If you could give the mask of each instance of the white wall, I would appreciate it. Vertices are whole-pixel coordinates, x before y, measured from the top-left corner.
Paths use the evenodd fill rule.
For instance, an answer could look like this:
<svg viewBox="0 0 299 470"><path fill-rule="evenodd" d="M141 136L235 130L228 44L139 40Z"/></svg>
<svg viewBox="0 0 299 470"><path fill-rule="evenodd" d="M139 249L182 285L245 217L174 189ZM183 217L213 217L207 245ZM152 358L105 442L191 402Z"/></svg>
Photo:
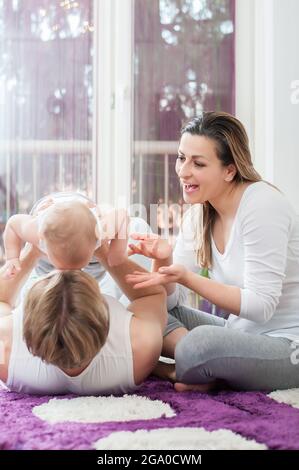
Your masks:
<svg viewBox="0 0 299 470"><path fill-rule="evenodd" d="M248 132L255 166L263 178L275 184L285 193L299 215L299 0L236 0L236 115L245 125Z"/></svg>
<svg viewBox="0 0 299 470"><path fill-rule="evenodd" d="M254 3L250 3L250 0L236 0L235 37L236 85L236 116L245 126L248 135L252 153L254 154L255 131L254 108L255 95L254 70L254 64L255 60L254 51L254 32L255 16Z"/></svg>
<svg viewBox="0 0 299 470"><path fill-rule="evenodd" d="M97 202L118 207L128 207L130 200L132 137L132 50L133 0L95 0L94 5L95 37L96 45L94 59L94 115L93 148L97 170L94 183Z"/></svg>
<svg viewBox="0 0 299 470"><path fill-rule="evenodd" d="M274 132L273 146L274 150L273 162L274 174L274 182L279 187L288 195L299 215L299 91L296 95L298 99L294 99L295 90L291 90L291 85L295 80L299 81L299 0L273 0L273 15L274 49L273 60L273 91L274 95L273 108L274 114L273 118ZM299 90L299 83L296 85ZM293 92L293 101L291 98Z"/></svg>

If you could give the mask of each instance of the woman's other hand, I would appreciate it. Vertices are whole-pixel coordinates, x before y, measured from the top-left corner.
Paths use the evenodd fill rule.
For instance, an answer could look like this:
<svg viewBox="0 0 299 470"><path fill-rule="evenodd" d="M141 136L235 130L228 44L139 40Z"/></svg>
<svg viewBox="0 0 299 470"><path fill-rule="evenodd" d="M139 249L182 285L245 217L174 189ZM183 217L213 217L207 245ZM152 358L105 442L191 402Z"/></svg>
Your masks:
<svg viewBox="0 0 299 470"><path fill-rule="evenodd" d="M172 247L168 241L159 237L158 235L152 234L146 234L132 233L129 237L140 242L136 245L131 243L128 246L128 256L136 254L142 255L152 259L158 259L160 260L167 259L171 256L173 251Z"/></svg>
<svg viewBox="0 0 299 470"><path fill-rule="evenodd" d="M153 286L158 285L166 285L170 283L183 283L185 277L187 273L187 269L183 265L174 264L164 267L160 267L158 272L147 273L136 271L126 276L126 281L131 284L133 284L135 289Z"/></svg>

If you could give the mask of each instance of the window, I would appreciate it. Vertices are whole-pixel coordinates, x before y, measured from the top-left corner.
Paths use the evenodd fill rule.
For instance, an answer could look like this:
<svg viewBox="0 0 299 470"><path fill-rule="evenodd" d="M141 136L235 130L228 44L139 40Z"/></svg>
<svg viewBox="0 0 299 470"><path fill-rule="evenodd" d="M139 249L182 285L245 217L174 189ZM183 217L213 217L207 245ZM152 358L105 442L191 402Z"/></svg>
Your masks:
<svg viewBox="0 0 299 470"><path fill-rule="evenodd" d="M1 105L0 128L0 196L1 232L8 217L13 213L29 211L34 201L46 194L54 191L69 190L80 191L90 196L93 195L92 175L93 171L92 146L93 58L93 0L72 0L0 0L0 99Z"/></svg>
<svg viewBox="0 0 299 470"><path fill-rule="evenodd" d="M235 55L234 51L235 7L235 0L135 0L134 57L134 141L135 149L132 168L132 202L145 204L149 213L149 204L160 204L162 208L181 201L178 180L174 170L177 146L181 125L204 110L222 110L234 114L235 106ZM162 234L169 217L173 232L177 228L175 212L167 213L167 221L160 210L158 228Z"/></svg>
<svg viewBox="0 0 299 470"><path fill-rule="evenodd" d="M28 211L35 200L52 191L63 190L80 191L104 203L117 203L120 195L126 202L131 191L131 202L144 204L149 217L149 204L158 204L158 231L163 234L169 216L174 234L180 221L178 211L163 211L172 203L181 203L181 193L174 170L176 149L182 123L204 110L219 109L235 113L235 0L100 0L25 0L0 0L0 99L2 112L0 118L0 231L11 214Z"/></svg>

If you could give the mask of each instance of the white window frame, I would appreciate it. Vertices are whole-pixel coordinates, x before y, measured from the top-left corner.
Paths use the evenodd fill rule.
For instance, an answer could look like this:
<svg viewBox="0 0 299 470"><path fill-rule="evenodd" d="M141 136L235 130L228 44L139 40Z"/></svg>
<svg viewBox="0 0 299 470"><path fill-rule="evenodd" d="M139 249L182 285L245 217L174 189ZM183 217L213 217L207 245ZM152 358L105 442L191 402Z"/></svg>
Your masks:
<svg viewBox="0 0 299 470"><path fill-rule="evenodd" d="M132 68L133 46L133 0L94 0L95 35L94 56L94 88L95 94L94 103L93 153L95 173L93 182L95 198L99 203L112 205L118 207L128 207L130 202L131 182L132 143L132 117L133 77Z"/></svg>
<svg viewBox="0 0 299 470"><path fill-rule="evenodd" d="M274 42L273 31L273 0L236 0L236 33L235 37L236 43L236 115L244 124L248 133L255 167L266 181L274 182L274 146L273 119L274 113L273 106L274 102L273 81L273 46Z"/></svg>
<svg viewBox="0 0 299 470"><path fill-rule="evenodd" d="M130 202L132 153L133 149L133 102L134 76L132 68L133 47L134 0L95 0L94 89L95 93L94 106L93 150L94 166L94 193L98 202L129 207ZM248 133L255 166L262 176L269 181L273 181L273 7L272 0L236 0L235 41L236 77L236 115L244 124Z"/></svg>

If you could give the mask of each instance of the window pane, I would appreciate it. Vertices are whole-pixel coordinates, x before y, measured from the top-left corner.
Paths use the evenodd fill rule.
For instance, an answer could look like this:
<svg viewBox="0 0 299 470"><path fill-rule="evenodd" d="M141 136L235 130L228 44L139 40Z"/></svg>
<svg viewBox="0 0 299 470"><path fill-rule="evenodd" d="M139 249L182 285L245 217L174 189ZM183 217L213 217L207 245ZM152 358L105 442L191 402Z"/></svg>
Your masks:
<svg viewBox="0 0 299 470"><path fill-rule="evenodd" d="M180 202L181 194L174 169L176 148L182 123L205 110L221 110L234 113L234 10L235 4L234 0L135 0L134 61L134 133L135 149L133 162L132 189L132 198L134 203L143 203L149 212L149 205L161 202L167 204ZM160 221L160 232L163 228Z"/></svg>
<svg viewBox="0 0 299 470"><path fill-rule="evenodd" d="M92 160L91 155L92 123L92 110L93 0L72 1L68 0L0 0L0 101L1 105L0 126L0 210L2 231L8 216L16 212L27 212L35 200L50 192L65 190L79 190L92 197Z"/></svg>

